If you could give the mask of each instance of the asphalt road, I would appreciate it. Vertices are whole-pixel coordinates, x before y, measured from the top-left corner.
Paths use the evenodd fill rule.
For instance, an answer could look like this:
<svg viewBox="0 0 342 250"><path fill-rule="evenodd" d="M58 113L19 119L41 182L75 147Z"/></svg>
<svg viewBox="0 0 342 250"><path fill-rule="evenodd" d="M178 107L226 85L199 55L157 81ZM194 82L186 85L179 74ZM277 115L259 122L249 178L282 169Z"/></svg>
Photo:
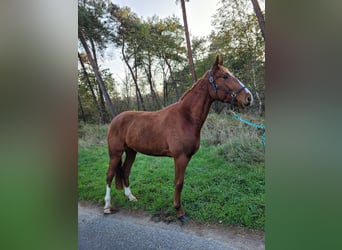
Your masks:
<svg viewBox="0 0 342 250"><path fill-rule="evenodd" d="M80 250L92 250L103 249L127 250L132 249L136 250L149 249L203 249L207 250L212 249L218 250L223 249L227 250L240 249L251 249L256 250L261 249L265 249L264 242L264 236L262 232L247 232L243 229L221 228L199 225L189 222L183 225L179 222L172 222L168 224L163 222L152 222L151 216L140 214L138 215L122 211L109 215L103 215L101 208L95 206L83 205L78 205L78 245Z"/></svg>

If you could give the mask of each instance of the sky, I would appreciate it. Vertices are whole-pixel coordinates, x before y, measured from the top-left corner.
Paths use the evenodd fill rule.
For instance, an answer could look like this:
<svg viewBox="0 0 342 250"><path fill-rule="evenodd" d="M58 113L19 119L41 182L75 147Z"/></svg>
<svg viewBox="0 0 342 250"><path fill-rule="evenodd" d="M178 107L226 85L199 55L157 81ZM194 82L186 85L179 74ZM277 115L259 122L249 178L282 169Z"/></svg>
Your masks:
<svg viewBox="0 0 342 250"><path fill-rule="evenodd" d="M186 2L187 19L189 28L190 36L205 36L210 34L213 28L211 25L212 17L219 6L218 4L220 0L191 0L190 2ZM140 17L146 20L149 17L156 15L162 18L174 15L178 17L183 25L182 11L180 2L176 6L176 0L112 0L112 2L120 6L120 7L127 6ZM120 57L116 52L108 50L106 56L105 60L102 64L103 68L109 68L113 74L114 78L120 82L123 78L125 74L125 67Z"/></svg>
<svg viewBox="0 0 342 250"><path fill-rule="evenodd" d="M212 29L211 24L211 20L218 7L219 0L192 0L186 3L187 16L190 33L195 36L200 36L209 35ZM139 17L151 17L154 15L164 18L170 16L175 15L180 18L182 24L183 23L181 7L180 1L177 5L175 0L112 0L112 2L117 4L122 7L123 6L127 6L131 8Z"/></svg>

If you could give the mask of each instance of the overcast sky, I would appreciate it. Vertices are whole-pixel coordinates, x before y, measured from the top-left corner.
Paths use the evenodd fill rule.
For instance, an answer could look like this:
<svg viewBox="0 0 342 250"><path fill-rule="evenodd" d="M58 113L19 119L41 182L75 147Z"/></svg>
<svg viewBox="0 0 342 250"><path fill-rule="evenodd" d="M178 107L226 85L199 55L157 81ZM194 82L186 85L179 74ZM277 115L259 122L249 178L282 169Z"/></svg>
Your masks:
<svg viewBox="0 0 342 250"><path fill-rule="evenodd" d="M186 7L189 30L191 36L204 36L209 35L212 29L213 29L211 25L212 17L218 7L219 0L193 0L186 3ZM149 17L156 15L161 18L165 18L173 15L178 16L182 25L183 23L182 12L180 2L176 6L175 0L112 0L112 2L120 6L120 7L127 6L135 13L146 20ZM111 50L109 50L104 62L101 63L104 68L109 68L118 82L125 76L125 67L119 55Z"/></svg>
<svg viewBox="0 0 342 250"><path fill-rule="evenodd" d="M211 23L212 17L218 7L217 2L218 4L219 0L193 0L189 2L186 2L186 6L188 23L191 35L196 36L201 36L208 35L211 31ZM183 24L182 14L180 2L176 6L176 0L112 0L112 2L117 4L121 7L123 6L127 6L140 17L152 17L154 14L162 18L174 15L178 16Z"/></svg>

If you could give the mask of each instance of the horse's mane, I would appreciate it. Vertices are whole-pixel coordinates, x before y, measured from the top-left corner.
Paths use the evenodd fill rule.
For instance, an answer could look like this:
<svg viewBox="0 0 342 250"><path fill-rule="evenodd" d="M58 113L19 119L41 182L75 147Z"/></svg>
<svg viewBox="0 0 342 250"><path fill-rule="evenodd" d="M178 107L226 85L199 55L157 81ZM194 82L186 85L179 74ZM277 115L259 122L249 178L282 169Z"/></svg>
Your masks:
<svg viewBox="0 0 342 250"><path fill-rule="evenodd" d="M185 92L180 98L180 101L184 99L198 84L199 86L200 81L201 83L203 79L203 77L202 77L196 81L192 86L192 87Z"/></svg>

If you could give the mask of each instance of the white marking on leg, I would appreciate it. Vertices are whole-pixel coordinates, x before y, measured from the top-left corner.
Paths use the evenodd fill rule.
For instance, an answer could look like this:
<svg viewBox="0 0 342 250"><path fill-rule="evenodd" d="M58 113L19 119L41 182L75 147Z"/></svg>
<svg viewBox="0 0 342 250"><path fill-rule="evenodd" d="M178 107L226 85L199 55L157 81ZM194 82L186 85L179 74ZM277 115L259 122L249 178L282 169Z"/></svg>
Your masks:
<svg viewBox="0 0 342 250"><path fill-rule="evenodd" d="M124 192L126 197L131 201L137 201L136 197L132 195L129 185L128 187L124 186Z"/></svg>
<svg viewBox="0 0 342 250"><path fill-rule="evenodd" d="M110 192L111 190L109 186L107 184L106 189L105 202L104 213L111 213L111 199Z"/></svg>

